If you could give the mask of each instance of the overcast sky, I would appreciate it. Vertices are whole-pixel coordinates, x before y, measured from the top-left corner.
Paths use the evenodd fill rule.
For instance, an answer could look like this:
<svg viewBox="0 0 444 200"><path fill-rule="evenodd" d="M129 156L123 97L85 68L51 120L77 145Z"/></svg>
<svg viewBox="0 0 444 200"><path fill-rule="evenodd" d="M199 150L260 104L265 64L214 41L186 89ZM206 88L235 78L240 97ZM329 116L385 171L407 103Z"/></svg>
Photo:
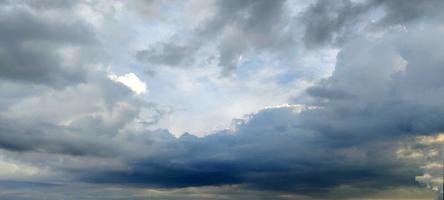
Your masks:
<svg viewBox="0 0 444 200"><path fill-rule="evenodd" d="M205 200L269 199L284 200L365 200L374 199L433 200L442 194L442 164L444 137L444 0L153 0L36 0L0 0L0 199L16 200L21 199L124 199Z"/></svg>

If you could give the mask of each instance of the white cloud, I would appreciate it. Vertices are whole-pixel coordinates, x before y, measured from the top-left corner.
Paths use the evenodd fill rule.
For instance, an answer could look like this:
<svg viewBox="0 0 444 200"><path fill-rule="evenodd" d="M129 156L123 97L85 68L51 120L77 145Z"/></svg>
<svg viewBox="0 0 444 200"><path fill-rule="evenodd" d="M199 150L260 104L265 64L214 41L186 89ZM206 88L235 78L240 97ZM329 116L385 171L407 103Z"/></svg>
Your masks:
<svg viewBox="0 0 444 200"><path fill-rule="evenodd" d="M127 73L127 74L120 76L114 74L110 74L109 77L111 80L122 83L123 84L132 90L135 94L139 95L147 92L147 87L146 83L142 81L133 73Z"/></svg>

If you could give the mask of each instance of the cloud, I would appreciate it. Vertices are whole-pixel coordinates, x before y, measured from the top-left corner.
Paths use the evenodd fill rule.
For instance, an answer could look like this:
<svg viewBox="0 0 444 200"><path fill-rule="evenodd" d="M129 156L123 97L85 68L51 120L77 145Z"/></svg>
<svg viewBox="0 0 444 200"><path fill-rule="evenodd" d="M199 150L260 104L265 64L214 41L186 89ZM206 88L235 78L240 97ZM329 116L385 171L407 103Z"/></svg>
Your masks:
<svg viewBox="0 0 444 200"><path fill-rule="evenodd" d="M0 78L12 81L16 81L42 84L57 87L61 87L85 81L86 73L86 68L104 56L96 39L93 28L75 14L75 4L71 3L52 3L44 1L39 3L35 2L31 3L23 2L23 4L10 5L4 1L0 6L1 11L0 30L0 36L2 39L0 43Z"/></svg>
<svg viewBox="0 0 444 200"><path fill-rule="evenodd" d="M401 149L398 153L405 157L421 164L421 169L425 173L419 176L416 176L416 181L437 192L438 194L437 199L442 198L443 192L443 178L443 165L442 161L443 155L443 144L444 138L442 133L436 135L430 136L421 136L416 138L411 142L407 144L405 148Z"/></svg>
<svg viewBox="0 0 444 200"><path fill-rule="evenodd" d="M424 21L433 21L437 20L439 21L443 19L441 14L439 11L444 5L443 1L435 0L429 0L422 2L411 0L406 1L398 0L394 1L386 0L371 0L370 3L384 8L385 13L384 17L380 19L379 24L384 25L393 25L400 24L404 25L411 22Z"/></svg>
<svg viewBox="0 0 444 200"><path fill-rule="evenodd" d="M321 194L329 194L342 185L353 187L373 188L367 192L394 187L413 187L415 178L420 172L419 164L399 157L397 152L410 138L420 135L432 135L444 130L441 120L443 116L442 104L444 83L439 75L442 70L441 47L439 40L442 30L434 26L413 26L407 31L396 31L375 39L361 38L348 42L338 55L336 66L332 76L321 81L307 91L312 98L302 110L300 106L287 106L264 109L247 117L247 119L237 121L234 129L226 130L201 138L185 135L178 139L172 138L158 141L151 144L165 150L160 153L151 155L132 163L130 171L111 171L85 176L83 180L88 182L121 184L148 187L172 188L192 186L225 185L233 184L258 190L282 191L313 196Z"/></svg>
<svg viewBox="0 0 444 200"><path fill-rule="evenodd" d="M443 5L437 1L430 1L432 6L419 6L417 2L408 1L397 7L389 1L318 1L310 5L299 15L289 12L286 1L220 1L197 5L213 10L214 14L162 41L145 46L135 53L137 61L150 65L182 67L198 65L196 59L215 61L224 76L231 73L242 63L244 67L237 79L219 79L210 68L193 68L185 73L167 69L156 82L150 80L150 96L136 95L148 91L139 69L133 69L131 52L121 55L113 48L105 50L103 45L116 39L99 31L105 30L81 16L77 3L30 2L0 2L0 38L0 96L0 159L0 166L8 174L0 174L0 187L13 191L28 186L40 186L30 193L4 194L8 198L27 198L60 189L59 193L48 193L48 198L60 199L60 193L80 195L89 186L99 188L96 197L116 189L138 190L149 188L153 190L186 191L192 188L237 188L255 193L263 192L281 198L300 198L313 199L361 197L382 190L397 188L402 192L417 185L414 180L435 184L436 164L424 165L411 157L416 154L403 154L406 144L425 151L430 146L411 143L418 136L430 137L444 130L444 100L442 23L439 8ZM229 104L242 112L271 102L285 103L292 94L296 95L290 105L269 106L234 120L229 128L217 130L203 138L188 133L176 138L169 130L151 128L168 113L155 103L167 101L174 105L192 101L194 112L184 111L183 124L203 124L205 114L227 112L223 106ZM293 59L288 53L305 46L310 49L336 45L339 49L334 71L330 76L316 82L302 94L291 92L293 87L305 88L312 83L295 80L277 65L261 68L266 63L280 62L278 58ZM117 20L135 19L132 11L125 10L120 13L103 18L103 26L113 26ZM123 62L132 66L115 71L134 71L120 76L111 70ZM149 6L140 9L150 11L166 7ZM272 54L262 63L262 54ZM255 95L244 95L252 90ZM179 92L170 92L176 86Z"/></svg>
<svg viewBox="0 0 444 200"><path fill-rule="evenodd" d="M134 73L127 73L127 74L120 76L115 75L113 74L109 76L111 80L118 82L119 82L130 88L133 92L137 94L141 94L146 93L147 89L146 83L142 82Z"/></svg>
<svg viewBox="0 0 444 200"><path fill-rule="evenodd" d="M49 91L41 96L34 96L28 97L18 103L11 106L9 110L1 114L0 133L0 147L12 151L49 153L75 155L113 156L121 151L113 148L110 144L116 144L120 143L112 138L128 125L135 122L141 110L143 104L140 100L133 99L131 91L124 86L119 84L104 77L104 82L86 84L77 86L73 88L69 87L60 92ZM64 108L64 112L60 114L60 108ZM85 106L85 102L89 102L89 106ZM106 87L99 84L106 84Z"/></svg>
<svg viewBox="0 0 444 200"><path fill-rule="evenodd" d="M284 1L256 1L234 2L228 1L203 4L196 3L201 10L211 10L212 14L201 14L208 19L201 21L200 12L187 13L187 9L196 9L190 5L178 10L191 25L170 30L172 35L139 50L136 54L136 59L145 64L151 69L155 66L185 67L215 65L220 66L222 75L232 74L239 66L239 57L268 55L277 59L284 65L294 65L294 61L287 57L304 57L307 50L341 46L351 39L358 38L362 35L374 36L396 27L401 28L413 23L432 22L443 18L438 10L444 6L440 0L428 0L425 4L417 1L401 1L368 0L362 1L339 0L337 1L318 1L309 3L304 1L296 3ZM149 1L148 5L157 4Z"/></svg>
<svg viewBox="0 0 444 200"><path fill-rule="evenodd" d="M195 62L194 57L199 54L199 51L209 46L215 46L215 52L210 55L207 59L217 58L217 65L222 68L222 73L226 74L230 73L237 68L237 63L240 57L246 54L277 51L292 42L291 32L285 30L290 21L290 17L285 7L285 1L280 0L278 1L216 1L208 8L200 8L203 9L214 9L214 14L208 20L204 20L186 33L179 32L168 40L161 42L155 44L137 52L136 58L142 62L154 64L161 64L169 66L190 66ZM176 40L180 35L184 35L181 40Z"/></svg>
<svg viewBox="0 0 444 200"><path fill-rule="evenodd" d="M0 80L2 100L0 100L0 147L10 151L25 152L35 152L45 154L58 154L92 156L110 156L118 153L109 147L111 137L118 135L120 130L136 120L143 107L148 108L143 101L132 95L132 89L137 93L146 92L146 86L136 75L132 73L116 78L118 82L108 79L106 69L111 62L101 40L97 39L99 28L89 22L81 13L83 8L91 5L87 2L80 1L75 3L63 1L58 2L44 1L1 1L0 6L2 16L0 20Z"/></svg>
<svg viewBox="0 0 444 200"><path fill-rule="evenodd" d="M432 26L424 29L412 29L407 33L394 34L374 41L358 40L349 44L339 53L336 67L332 76L308 90L309 94L313 95L318 102L314 104L326 108L317 114L308 112L303 125L309 127L313 127L319 130L327 130L335 135L358 137L379 138L374 132L381 132L386 135L397 136L405 134L429 134L439 132L443 128L439 119L443 116L443 111L440 107L442 96L442 79L434 74L442 72L441 65L442 61L436 48L440 48L436 42L442 31ZM405 70L400 71L400 64ZM416 53L412 53L414 48Z"/></svg>
<svg viewBox="0 0 444 200"><path fill-rule="evenodd" d="M157 136L146 135L147 139L154 142L149 145L163 150L132 163L129 171L103 171L93 174L89 173L84 175L84 181L95 183L107 183L131 185L142 187L175 188L180 187L237 184L249 188L292 192L299 194L315 195L319 193L326 193L341 184L362 185L369 187L385 187L409 185L415 174L415 166L409 165L399 160L392 159L397 148L396 141L378 142L368 142L339 145L332 145L330 139L318 136L319 133L312 130L298 128L297 123L300 119L299 111L293 107L268 108L250 116L248 120L239 124L234 132L221 132L202 138L185 135L177 139L170 137L160 140L156 140Z"/></svg>
<svg viewBox="0 0 444 200"><path fill-rule="evenodd" d="M305 26L304 43L309 47L315 47L332 43L336 43L347 38L349 32L353 33L352 28L359 20L360 15L367 10L366 6L359 3L354 3L349 0L340 0L338 1L316 1L316 3L312 5L303 13L302 20Z"/></svg>
<svg viewBox="0 0 444 200"><path fill-rule="evenodd" d="M375 34L381 31L386 31L397 26L407 26L413 23L431 22L437 20L442 20L442 16L439 11L444 5L440 0L429 0L421 2L412 0L403 1L377 0L356 1L346 0L339 0L337 1L317 1L304 11L301 18L305 27L304 34L304 42L307 47L312 48L318 48L327 45L340 45L349 40L363 34Z"/></svg>

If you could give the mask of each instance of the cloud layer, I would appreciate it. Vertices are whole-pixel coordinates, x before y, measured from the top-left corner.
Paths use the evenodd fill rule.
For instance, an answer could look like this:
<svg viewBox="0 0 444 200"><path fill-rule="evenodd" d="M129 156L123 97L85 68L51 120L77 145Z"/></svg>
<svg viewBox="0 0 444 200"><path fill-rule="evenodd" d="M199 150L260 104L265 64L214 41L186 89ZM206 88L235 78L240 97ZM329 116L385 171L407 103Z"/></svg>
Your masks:
<svg viewBox="0 0 444 200"><path fill-rule="evenodd" d="M444 41L443 2L438 0L418 1L347 0L329 1L199 1L166 3L162 1L115 1L106 3L93 1L0 1L0 163L0 197L11 199L43 199L78 198L103 199L148 198L150 194L165 199L176 199L184 195L189 199L325 199L414 197L428 194L419 188L419 182L442 191L436 184L437 169L442 166L436 165L438 133L444 132ZM204 130L205 134L178 132L184 130Z"/></svg>

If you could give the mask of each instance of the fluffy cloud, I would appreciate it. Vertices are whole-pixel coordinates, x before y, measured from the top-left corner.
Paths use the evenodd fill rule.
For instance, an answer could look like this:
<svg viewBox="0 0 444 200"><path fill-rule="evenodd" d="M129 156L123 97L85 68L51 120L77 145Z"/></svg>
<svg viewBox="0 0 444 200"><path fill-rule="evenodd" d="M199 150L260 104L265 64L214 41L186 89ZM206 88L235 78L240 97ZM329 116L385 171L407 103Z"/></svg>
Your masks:
<svg viewBox="0 0 444 200"><path fill-rule="evenodd" d="M109 76L111 80L122 83L123 84L130 88L131 90L137 94L142 94L146 92L147 90L147 88L146 83L142 82L134 73L130 73L120 76L118 76L113 74Z"/></svg>

